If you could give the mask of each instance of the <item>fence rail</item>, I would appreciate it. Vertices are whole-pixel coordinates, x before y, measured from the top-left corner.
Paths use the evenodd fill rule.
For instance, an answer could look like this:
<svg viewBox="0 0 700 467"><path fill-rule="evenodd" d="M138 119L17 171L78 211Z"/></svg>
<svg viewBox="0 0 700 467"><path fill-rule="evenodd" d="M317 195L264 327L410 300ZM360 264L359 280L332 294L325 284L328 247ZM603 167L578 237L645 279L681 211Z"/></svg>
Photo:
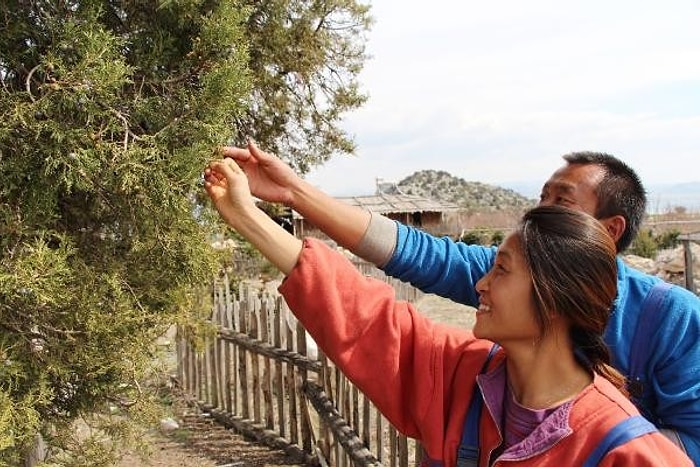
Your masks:
<svg viewBox="0 0 700 467"><path fill-rule="evenodd" d="M397 432L370 402L322 353L289 311L283 299L272 290L243 283L233 292L228 275L214 281L212 292L213 303L211 320L215 330L199 344L181 328L178 334L178 373L183 389L219 422L275 448L282 449L302 462L313 465L346 467L351 465L405 467L418 464L420 446ZM394 285L398 298L415 301L420 292L407 285L386 277L375 268L364 263L355 263L363 273L383 278Z"/></svg>

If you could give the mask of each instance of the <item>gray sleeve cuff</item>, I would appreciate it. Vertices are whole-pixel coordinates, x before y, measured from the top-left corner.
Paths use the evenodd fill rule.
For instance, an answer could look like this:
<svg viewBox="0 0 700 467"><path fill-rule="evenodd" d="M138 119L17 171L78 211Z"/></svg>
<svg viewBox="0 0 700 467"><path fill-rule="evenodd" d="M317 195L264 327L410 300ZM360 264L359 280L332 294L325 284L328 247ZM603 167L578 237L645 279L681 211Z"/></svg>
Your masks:
<svg viewBox="0 0 700 467"><path fill-rule="evenodd" d="M395 222L381 215L374 213L370 213L371 217L368 227L358 245L353 253L367 261L374 263L378 267L383 267L389 260L393 254L395 249L398 231L397 227Z"/></svg>
<svg viewBox="0 0 700 467"><path fill-rule="evenodd" d="M664 435L683 451L684 453L688 454L682 441L680 437L676 431L672 429L664 428L660 428L659 431Z"/></svg>

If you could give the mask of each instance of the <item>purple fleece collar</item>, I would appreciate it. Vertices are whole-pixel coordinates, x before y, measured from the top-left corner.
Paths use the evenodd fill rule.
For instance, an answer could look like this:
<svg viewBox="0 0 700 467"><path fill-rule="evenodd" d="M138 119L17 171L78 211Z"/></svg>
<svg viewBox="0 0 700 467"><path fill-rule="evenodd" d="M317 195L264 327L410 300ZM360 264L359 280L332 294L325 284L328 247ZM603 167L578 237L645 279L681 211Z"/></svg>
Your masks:
<svg viewBox="0 0 700 467"><path fill-rule="evenodd" d="M573 431L568 422L571 409L574 401L572 400L561 405L535 429L532 433L519 443L508 448L498 457L502 460L520 460L540 453L550 448ZM503 418L504 402L506 383L506 366L504 361L491 371L477 376L477 381L484 396L485 405L498 428L501 442L503 438L501 422Z"/></svg>

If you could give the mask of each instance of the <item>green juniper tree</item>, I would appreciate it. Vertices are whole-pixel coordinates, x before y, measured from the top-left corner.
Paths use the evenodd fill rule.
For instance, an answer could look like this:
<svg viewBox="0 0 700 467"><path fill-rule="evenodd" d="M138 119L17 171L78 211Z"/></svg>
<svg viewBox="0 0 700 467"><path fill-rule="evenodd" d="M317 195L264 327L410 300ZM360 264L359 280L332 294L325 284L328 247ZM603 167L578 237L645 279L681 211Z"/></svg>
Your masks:
<svg viewBox="0 0 700 467"><path fill-rule="evenodd" d="M364 35L371 25L368 6L353 0L247 0L251 12L245 24L247 36L250 44L249 67L252 73L252 103L246 114L239 120L238 128L254 138L264 147L286 160L302 173L306 173L310 167L323 163L336 153L353 153L355 144L339 125L344 114L362 105L367 98L359 90L357 76L366 60ZM239 142L247 134L237 134Z"/></svg>
<svg viewBox="0 0 700 467"><path fill-rule="evenodd" d="M100 433L112 441L128 436L135 423L155 413L154 396L141 385L153 363L154 339L173 323L191 322L204 287L219 264L208 241L216 223L199 204L201 171L217 146L251 134L273 150L286 151L299 168L324 160L333 152L350 152L352 143L338 126L340 114L362 104L355 80L364 57L361 33L368 26L367 9L349 1L323 0L313 2L182 0L5 0L0 7L0 394L0 465L18 463L37 432L43 432L62 464L91 465L110 462L118 443L100 443ZM96 438L74 439L69 427L78 419L101 427ZM303 158L301 150L317 151L317 157Z"/></svg>
<svg viewBox="0 0 700 467"><path fill-rule="evenodd" d="M193 215L193 194L198 193L201 170L214 149L232 135L232 123L242 114L250 89L243 24L247 12L234 2L173 1L169 2L5 0L0 15L0 254L0 463L15 464L40 429L64 464L106 461L115 445L96 443L94 439L72 440L70 425L77 418L100 426L111 440L126 434L124 413L137 420L153 413L152 397L140 386L153 360L154 339L193 309L196 290L208 281L215 266L202 220ZM119 411L119 417L109 416L109 409Z"/></svg>

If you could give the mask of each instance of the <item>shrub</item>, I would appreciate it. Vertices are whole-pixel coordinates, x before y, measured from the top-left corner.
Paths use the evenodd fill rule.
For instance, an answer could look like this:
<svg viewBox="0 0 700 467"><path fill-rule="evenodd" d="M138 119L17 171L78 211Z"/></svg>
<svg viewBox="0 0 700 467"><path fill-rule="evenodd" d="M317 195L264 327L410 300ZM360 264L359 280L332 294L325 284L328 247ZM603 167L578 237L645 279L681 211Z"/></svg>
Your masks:
<svg viewBox="0 0 700 467"><path fill-rule="evenodd" d="M627 251L628 253L647 258L653 258L655 257L659 247L656 239L652 231L648 229L639 230L639 233L630 246Z"/></svg>

